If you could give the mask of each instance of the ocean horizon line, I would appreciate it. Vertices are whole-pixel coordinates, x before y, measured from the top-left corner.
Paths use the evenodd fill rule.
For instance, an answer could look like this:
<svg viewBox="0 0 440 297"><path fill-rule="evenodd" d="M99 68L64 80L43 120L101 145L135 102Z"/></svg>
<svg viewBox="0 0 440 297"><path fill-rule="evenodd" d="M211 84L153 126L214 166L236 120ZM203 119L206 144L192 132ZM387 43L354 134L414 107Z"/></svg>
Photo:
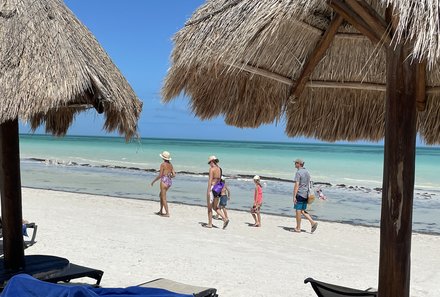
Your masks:
<svg viewBox="0 0 440 297"><path fill-rule="evenodd" d="M303 141L305 140L297 141L281 141L259 140L247 140L225 139L217 140L219 139L197 138L167 137L150 137L142 136L129 141L130 142L136 142L137 139L153 140L164 141L162 140L181 141L199 141L217 143L221 142L236 143L255 143L270 144L293 145L310 145L337 146L378 147L382 147L385 145L378 143L370 142L366 143L350 142L327 142L319 140L310 139L310 141ZM125 138L121 136L107 135L68 135L61 137L46 134L38 133L19 133L20 136L33 136L50 138L57 139L61 140L67 138L79 138L116 139L121 140L125 143ZM437 146L421 145L417 147L428 148L436 148Z"/></svg>
<svg viewBox="0 0 440 297"><path fill-rule="evenodd" d="M359 142L338 141L334 142L328 142L315 139L310 139L310 141L306 141L302 140L298 141L281 141L259 140L247 140L225 139L220 140L204 138L194 138L172 137L152 137L142 136L138 138L134 138L128 142L136 142L136 139L154 140L191 141L200 141L217 143L221 142L236 143L253 143L291 145L312 145L335 146L344 146L369 147L384 148L384 144L379 142L378 143L370 142L363 140L359 140ZM61 137L39 133L19 133L20 136L32 136L53 138L57 139L72 138L91 138L114 139L119 139L126 143L124 136L106 135L68 135ZM440 149L440 145L428 145L421 143L417 143L416 148L436 149Z"/></svg>

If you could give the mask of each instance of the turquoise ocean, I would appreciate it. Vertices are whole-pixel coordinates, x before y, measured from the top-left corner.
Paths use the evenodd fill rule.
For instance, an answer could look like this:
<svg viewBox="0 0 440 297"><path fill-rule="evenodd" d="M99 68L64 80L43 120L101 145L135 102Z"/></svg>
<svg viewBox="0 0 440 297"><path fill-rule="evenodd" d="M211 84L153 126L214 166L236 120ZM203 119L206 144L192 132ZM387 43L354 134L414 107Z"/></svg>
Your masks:
<svg viewBox="0 0 440 297"><path fill-rule="evenodd" d="M153 200L158 201L158 184L150 188L150 182L156 175L161 162L159 155L164 149L171 152L175 169L178 173L168 194L168 201L173 202L206 206L207 160L210 155L217 155L232 193L229 208L247 211L252 204L254 186L251 178L256 174L262 176L264 196L263 212L272 214L293 216L292 205L293 178L295 171L293 160L299 158L305 159L305 166L310 172L316 188L321 188L328 200L315 200L310 209L310 213L319 220L374 226L379 226L380 216L382 173L383 169L383 145L352 145L309 143L287 143L162 139L143 138L126 144L123 138L105 137L68 136L63 138L41 135L20 135L20 146L22 185L28 187L105 195L110 199L117 197ZM440 234L440 148L418 147L416 159L416 180L414 201L413 226L414 231Z"/></svg>

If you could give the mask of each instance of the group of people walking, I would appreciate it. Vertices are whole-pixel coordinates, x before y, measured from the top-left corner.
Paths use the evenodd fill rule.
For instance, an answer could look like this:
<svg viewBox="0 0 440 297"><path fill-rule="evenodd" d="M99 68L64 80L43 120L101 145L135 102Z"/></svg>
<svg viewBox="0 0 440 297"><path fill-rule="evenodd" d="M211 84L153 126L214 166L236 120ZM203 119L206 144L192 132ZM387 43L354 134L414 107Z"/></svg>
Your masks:
<svg viewBox="0 0 440 297"><path fill-rule="evenodd" d="M208 223L203 225L205 228L213 228L213 210L216 212L217 218L223 220L223 230L227 227L230 221L228 215L226 207L231 193L228 187L217 157L213 155L208 158L209 174L206 196L207 201L208 219ZM296 159L294 163L297 170L294 178L293 201L295 211L296 223L295 232L301 232L301 221L303 216L311 223L311 234L315 231L318 225L312 218L307 211L307 203L310 192L310 174L304 167L304 161L301 159ZM156 214L161 216L170 217L166 195L168 190L172 185L172 179L176 174L171 163L171 153L164 151L158 155L162 158L163 162L160 167L158 176L150 183L152 187L156 181L160 180L160 209ZM250 211L255 223L250 226L257 227L262 227L260 211L263 201L263 190L260 177L256 174L253 179L255 185L253 205Z"/></svg>

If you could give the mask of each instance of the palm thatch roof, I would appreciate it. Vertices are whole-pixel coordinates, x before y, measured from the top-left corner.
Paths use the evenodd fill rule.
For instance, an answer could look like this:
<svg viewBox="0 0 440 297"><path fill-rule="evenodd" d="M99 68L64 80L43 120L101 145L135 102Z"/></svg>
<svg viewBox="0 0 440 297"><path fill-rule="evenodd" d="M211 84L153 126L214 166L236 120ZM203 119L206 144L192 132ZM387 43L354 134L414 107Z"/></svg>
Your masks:
<svg viewBox="0 0 440 297"><path fill-rule="evenodd" d="M62 0L0 0L0 123L17 118L30 123L33 129L45 123L46 131L58 135L65 134L76 114L90 107L94 107L105 115L105 129L109 131L115 130L129 138L137 132L137 122L142 105L128 83L88 29L83 25L65 5Z"/></svg>
<svg viewBox="0 0 440 297"><path fill-rule="evenodd" d="M290 136L306 136L328 141L346 140L350 141L362 139L376 141L384 137L386 82L386 52L383 45L390 46L402 40L412 45L407 57L426 65L426 87L423 98L418 105L419 110L417 127L420 137L428 144L440 143L440 74L439 69L440 47L438 31L440 25L438 5L427 1L387 0L364 0L374 9L368 13L384 16L387 6L393 4L393 13L399 17L392 40L387 35L389 28L380 23L376 34L366 36L344 19L337 19L335 11L329 4L354 5L359 1L291 0L209 0L198 9L174 38L175 46L172 55L172 65L165 80L163 91L164 101L169 101L183 92L191 98L191 107L194 114L204 120L223 115L227 124L239 127L256 127L263 124L286 120L286 133ZM309 61L329 31L335 30L333 41L308 76L306 70Z"/></svg>

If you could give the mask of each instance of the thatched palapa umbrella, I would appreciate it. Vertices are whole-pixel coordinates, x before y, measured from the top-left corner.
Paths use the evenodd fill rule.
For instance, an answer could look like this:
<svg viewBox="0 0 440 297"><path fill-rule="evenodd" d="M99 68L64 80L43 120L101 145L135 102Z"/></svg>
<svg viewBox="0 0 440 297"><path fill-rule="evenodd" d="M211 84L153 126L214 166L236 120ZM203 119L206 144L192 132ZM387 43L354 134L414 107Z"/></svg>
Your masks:
<svg viewBox="0 0 440 297"><path fill-rule="evenodd" d="M163 92L164 100L168 101L183 92L190 97L193 112L203 120L223 115L227 124L242 127L254 127L286 118L286 133L290 136L306 136L328 141L346 140L351 141L363 139L377 141L385 137L385 147L382 200L379 282L379 295L385 297L409 295L410 264L416 133L428 144L440 144L440 82L439 3L434 1L380 0L210 0L200 7L174 38L175 46L172 56L172 66L166 78Z"/></svg>
<svg viewBox="0 0 440 297"><path fill-rule="evenodd" d="M47 132L57 135L64 135L77 113L93 107L100 113L104 112L105 120L104 128L108 131L116 130L128 139L135 135L137 130L137 122L141 109L141 104L132 89L92 34L79 21L61 0L0 0L0 153L1 163L0 170L1 200L3 228L5 269L15 271L20 270L24 266L23 239L21 233L21 192L19 156L18 119L30 123L33 129L44 124Z"/></svg>

